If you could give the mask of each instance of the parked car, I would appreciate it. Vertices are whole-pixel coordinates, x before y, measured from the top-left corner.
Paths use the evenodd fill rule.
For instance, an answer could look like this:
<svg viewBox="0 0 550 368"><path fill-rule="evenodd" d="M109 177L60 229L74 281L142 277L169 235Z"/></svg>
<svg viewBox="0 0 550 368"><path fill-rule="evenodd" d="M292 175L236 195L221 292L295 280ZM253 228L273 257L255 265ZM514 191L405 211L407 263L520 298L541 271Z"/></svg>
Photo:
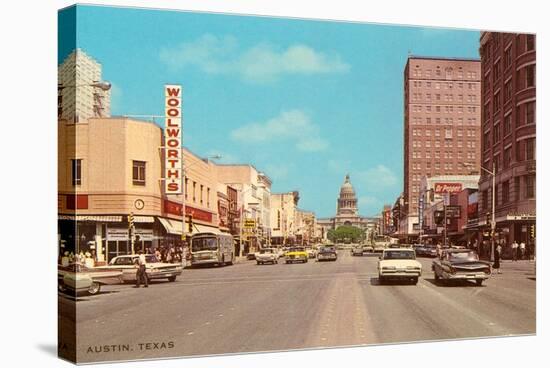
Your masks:
<svg viewBox="0 0 550 368"><path fill-rule="evenodd" d="M164 263L158 260L156 256L151 254L145 255L146 261L146 275L149 280L166 279L171 282L175 281L177 276L181 276L183 269L182 263ZM107 266L96 267L96 269L105 269L122 271L122 277L125 282L135 282L137 270L136 263L139 256L137 255L125 255L114 257Z"/></svg>
<svg viewBox="0 0 550 368"><path fill-rule="evenodd" d="M355 244L351 251L352 256L362 256L363 254L363 245L359 244L356 245Z"/></svg>
<svg viewBox="0 0 550 368"><path fill-rule="evenodd" d="M64 292L68 292L76 296L78 294L84 292L94 295L100 292L102 285L106 285L119 284L123 282L121 271L111 270L105 270L93 268L89 268L82 264L74 263L66 266L58 265L58 290Z"/></svg>
<svg viewBox="0 0 550 368"><path fill-rule="evenodd" d="M378 279L381 284L390 279L410 280L412 283L416 284L422 272L422 265L416 259L415 251L410 247L397 247L395 248L388 248L383 251L378 262Z"/></svg>
<svg viewBox="0 0 550 368"><path fill-rule="evenodd" d="M333 246L324 246L320 248L317 256L317 260L319 261L323 261L327 260L332 261L336 261L337 259L337 252L335 247Z"/></svg>
<svg viewBox="0 0 550 368"><path fill-rule="evenodd" d="M277 252L276 249L270 248L264 248L259 250L259 251L255 253L255 258L258 265L268 263L274 264L278 263L278 261L279 257Z"/></svg>
<svg viewBox="0 0 550 368"><path fill-rule="evenodd" d="M484 261L480 261L478 255L474 250L464 249L447 249L442 252L442 256L432 262L432 268L436 282L445 282L455 280L474 280L478 286L482 285L483 281L489 278L491 273L491 267L490 263Z"/></svg>
<svg viewBox="0 0 550 368"><path fill-rule="evenodd" d="M285 254L285 261L287 264L290 263L298 262L307 263L308 261L308 255L304 247L291 247Z"/></svg>

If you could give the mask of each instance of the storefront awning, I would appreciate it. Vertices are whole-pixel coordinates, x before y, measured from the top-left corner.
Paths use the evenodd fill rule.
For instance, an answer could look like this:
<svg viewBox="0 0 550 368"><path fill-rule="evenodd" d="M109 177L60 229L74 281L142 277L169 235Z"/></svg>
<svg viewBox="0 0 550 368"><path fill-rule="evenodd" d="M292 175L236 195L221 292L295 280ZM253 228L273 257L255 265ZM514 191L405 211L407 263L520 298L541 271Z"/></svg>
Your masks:
<svg viewBox="0 0 550 368"><path fill-rule="evenodd" d="M106 222L122 222L122 216L106 216L84 215L58 215L58 220L80 221Z"/></svg>
<svg viewBox="0 0 550 368"><path fill-rule="evenodd" d="M219 229L215 227L211 227L197 224L193 224L193 234L197 233L208 232L216 234L222 234L222 233Z"/></svg>
<svg viewBox="0 0 550 368"><path fill-rule="evenodd" d="M137 223L154 223L154 217L150 216L134 216L134 222Z"/></svg>
<svg viewBox="0 0 550 368"><path fill-rule="evenodd" d="M158 219L165 229L168 234L181 235L182 233L182 225L181 221L172 220L172 219L163 218L159 217Z"/></svg>

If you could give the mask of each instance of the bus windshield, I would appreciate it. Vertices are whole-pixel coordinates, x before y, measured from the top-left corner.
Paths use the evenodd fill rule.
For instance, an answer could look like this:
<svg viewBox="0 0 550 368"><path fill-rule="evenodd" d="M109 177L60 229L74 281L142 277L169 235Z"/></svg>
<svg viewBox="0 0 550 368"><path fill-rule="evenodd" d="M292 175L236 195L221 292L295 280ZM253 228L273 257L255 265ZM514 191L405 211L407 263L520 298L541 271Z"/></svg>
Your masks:
<svg viewBox="0 0 550 368"><path fill-rule="evenodd" d="M192 239L192 244L191 251L194 252L204 251L209 250L209 251L216 250L218 249L217 240L215 237L202 237L200 238Z"/></svg>

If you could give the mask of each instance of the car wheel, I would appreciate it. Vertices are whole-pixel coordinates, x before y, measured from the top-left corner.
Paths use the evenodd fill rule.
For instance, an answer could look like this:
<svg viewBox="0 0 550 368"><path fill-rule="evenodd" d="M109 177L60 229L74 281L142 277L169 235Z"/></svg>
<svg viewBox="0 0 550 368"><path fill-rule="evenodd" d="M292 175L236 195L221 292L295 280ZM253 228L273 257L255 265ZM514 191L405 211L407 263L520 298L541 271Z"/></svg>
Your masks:
<svg viewBox="0 0 550 368"><path fill-rule="evenodd" d="M171 282L175 282L176 278L176 276L172 276L168 278L168 281Z"/></svg>
<svg viewBox="0 0 550 368"><path fill-rule="evenodd" d="M262 263L258 261L257 260L257 265L260 265Z"/></svg>
<svg viewBox="0 0 550 368"><path fill-rule="evenodd" d="M101 289L101 285L99 283L95 282L94 281L90 287L89 286L88 292L89 294L94 295L98 293L99 293L100 289Z"/></svg>
<svg viewBox="0 0 550 368"><path fill-rule="evenodd" d="M436 282L439 282L440 281L440 277L439 276L435 271L434 273L434 278Z"/></svg>
<svg viewBox="0 0 550 368"><path fill-rule="evenodd" d="M412 282L415 286L418 282L418 277L414 277L413 279L412 277Z"/></svg>
<svg viewBox="0 0 550 368"><path fill-rule="evenodd" d="M478 286L482 286L483 280L484 279L476 279L475 282L476 280L476 285Z"/></svg>
<svg viewBox="0 0 550 368"><path fill-rule="evenodd" d="M385 280L386 282L385 278L379 275L378 279L378 283L381 285L385 284Z"/></svg>
<svg viewBox="0 0 550 368"><path fill-rule="evenodd" d="M63 282L64 281L59 281L58 284L58 291L62 292L66 292L67 289L66 288Z"/></svg>
<svg viewBox="0 0 550 368"><path fill-rule="evenodd" d="M308 261L307 257L304 261L304 263L307 263Z"/></svg>

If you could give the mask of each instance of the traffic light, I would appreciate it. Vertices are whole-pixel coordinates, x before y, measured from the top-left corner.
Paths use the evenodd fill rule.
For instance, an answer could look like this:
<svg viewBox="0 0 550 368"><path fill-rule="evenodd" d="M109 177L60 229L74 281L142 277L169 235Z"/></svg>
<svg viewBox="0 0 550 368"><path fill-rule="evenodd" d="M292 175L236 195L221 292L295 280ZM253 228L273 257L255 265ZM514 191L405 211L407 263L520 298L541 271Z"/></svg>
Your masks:
<svg viewBox="0 0 550 368"><path fill-rule="evenodd" d="M134 228L134 217L133 213L130 213L128 216L128 225L130 229Z"/></svg>
<svg viewBox="0 0 550 368"><path fill-rule="evenodd" d="M491 224L491 217L492 217L490 212L487 212L486 215L486 222L487 226L490 226Z"/></svg>
<svg viewBox="0 0 550 368"><path fill-rule="evenodd" d="M535 225L531 225L530 232L531 239L535 239L536 235L536 227Z"/></svg>
<svg viewBox="0 0 550 368"><path fill-rule="evenodd" d="M188 232L191 233L193 232L193 216L191 215L189 215Z"/></svg>

